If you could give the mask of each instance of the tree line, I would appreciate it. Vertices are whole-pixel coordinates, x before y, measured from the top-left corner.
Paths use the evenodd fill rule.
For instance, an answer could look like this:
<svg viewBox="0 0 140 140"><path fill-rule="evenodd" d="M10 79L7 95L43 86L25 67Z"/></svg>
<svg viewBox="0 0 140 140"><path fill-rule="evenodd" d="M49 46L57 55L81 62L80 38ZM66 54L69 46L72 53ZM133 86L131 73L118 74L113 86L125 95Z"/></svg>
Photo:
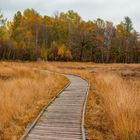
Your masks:
<svg viewBox="0 0 140 140"><path fill-rule="evenodd" d="M42 17L38 12L33 9L27 9L22 13L19 11L15 14L13 20L9 22L0 13L0 60L25 60L34 61L39 59L51 61L90 61L100 63L140 63L140 41L139 34L133 27L132 21L129 17L125 17L123 21L119 24L115 26L112 22L103 20L99 18L93 21L85 21L81 18L79 14L71 10L65 13L63 12L52 17L46 15Z"/></svg>

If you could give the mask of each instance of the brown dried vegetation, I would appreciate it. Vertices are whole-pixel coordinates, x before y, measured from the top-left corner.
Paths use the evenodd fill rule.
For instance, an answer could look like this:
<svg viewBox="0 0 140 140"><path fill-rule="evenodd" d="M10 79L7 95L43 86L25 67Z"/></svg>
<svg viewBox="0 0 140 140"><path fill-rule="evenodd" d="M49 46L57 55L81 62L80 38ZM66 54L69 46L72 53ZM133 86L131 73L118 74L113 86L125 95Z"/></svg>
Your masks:
<svg viewBox="0 0 140 140"><path fill-rule="evenodd" d="M11 62L13 63L1 62L0 65L0 138L5 140L7 139L11 140L12 139L18 139L20 135L24 132L25 128L37 115L43 107L45 105L53 98L64 85L68 82L66 78L57 74L51 73L47 71L42 71L38 69L33 69L30 64L17 63Z"/></svg>
<svg viewBox="0 0 140 140"><path fill-rule="evenodd" d="M86 120L85 124L87 135L89 140L139 140L140 136L140 107L140 64L104 64L82 63L54 63L52 64L62 71L67 73L71 73L79 75L89 80L91 85L87 104L86 115Z"/></svg>

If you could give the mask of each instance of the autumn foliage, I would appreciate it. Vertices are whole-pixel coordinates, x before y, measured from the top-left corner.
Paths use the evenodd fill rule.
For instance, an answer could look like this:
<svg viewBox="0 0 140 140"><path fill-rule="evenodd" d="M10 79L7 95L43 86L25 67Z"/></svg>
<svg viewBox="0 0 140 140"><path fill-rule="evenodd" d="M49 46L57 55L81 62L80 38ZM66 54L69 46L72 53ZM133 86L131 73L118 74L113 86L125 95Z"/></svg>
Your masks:
<svg viewBox="0 0 140 140"><path fill-rule="evenodd" d="M129 17L125 17L123 21L119 24L115 26L112 22L103 20L99 18L93 21L85 21L75 12L71 10L65 13L63 12L52 17L46 15L42 16L33 9L26 9L22 14L19 10L14 16L13 21L9 22L3 18L3 14L0 14L0 59L5 60L34 60L41 59L45 60L66 61L70 60L75 61L90 61L104 63L118 62L129 63L136 63L140 62L140 42L139 33L134 30L132 22Z"/></svg>

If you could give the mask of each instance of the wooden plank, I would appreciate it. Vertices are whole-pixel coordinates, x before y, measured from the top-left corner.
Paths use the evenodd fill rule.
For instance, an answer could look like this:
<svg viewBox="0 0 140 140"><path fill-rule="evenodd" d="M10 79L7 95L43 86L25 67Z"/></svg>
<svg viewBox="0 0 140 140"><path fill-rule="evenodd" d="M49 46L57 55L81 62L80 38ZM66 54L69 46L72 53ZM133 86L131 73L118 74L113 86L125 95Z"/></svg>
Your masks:
<svg viewBox="0 0 140 140"><path fill-rule="evenodd" d="M70 130L71 131L77 131L78 130L79 132L80 128L81 127L77 128L73 127L74 128L70 127L63 127L65 126L61 127L53 126L54 127L42 126L37 126L33 129L36 130L36 129L43 130L48 130L46 129L52 130L56 130L60 131L65 129L66 131Z"/></svg>
<svg viewBox="0 0 140 140"><path fill-rule="evenodd" d="M74 135L70 134L59 134L55 133L57 134L51 133L52 134L47 133L49 134L45 133L46 134L42 133L37 133L39 134L35 133L31 134L33 133L29 134L29 136L41 138L44 138L44 140L48 140L47 137L50 136L58 138L58 137L61 138L71 138L71 140L73 140L75 138L79 138L80 140L81 136L82 135L76 135L72 134ZM40 139L39 138L39 140L40 140ZM57 139L56 138L56 140L57 140Z"/></svg>
<svg viewBox="0 0 140 140"><path fill-rule="evenodd" d="M53 136L48 136L44 138L45 137L38 137L32 136L28 136L26 140L81 140L81 138L72 138L74 139L69 138L65 138Z"/></svg>

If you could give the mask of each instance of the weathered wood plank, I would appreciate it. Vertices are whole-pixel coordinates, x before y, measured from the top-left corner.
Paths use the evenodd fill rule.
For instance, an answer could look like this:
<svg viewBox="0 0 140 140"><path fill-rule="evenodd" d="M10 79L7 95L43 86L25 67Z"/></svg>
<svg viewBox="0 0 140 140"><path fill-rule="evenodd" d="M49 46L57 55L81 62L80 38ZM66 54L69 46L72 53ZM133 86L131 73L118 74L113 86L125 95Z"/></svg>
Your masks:
<svg viewBox="0 0 140 140"><path fill-rule="evenodd" d="M44 138L45 137L40 137L28 136L26 140L45 140L43 139L50 140L81 140L81 138L72 138L74 139L69 138L65 138L54 136L48 136Z"/></svg>

